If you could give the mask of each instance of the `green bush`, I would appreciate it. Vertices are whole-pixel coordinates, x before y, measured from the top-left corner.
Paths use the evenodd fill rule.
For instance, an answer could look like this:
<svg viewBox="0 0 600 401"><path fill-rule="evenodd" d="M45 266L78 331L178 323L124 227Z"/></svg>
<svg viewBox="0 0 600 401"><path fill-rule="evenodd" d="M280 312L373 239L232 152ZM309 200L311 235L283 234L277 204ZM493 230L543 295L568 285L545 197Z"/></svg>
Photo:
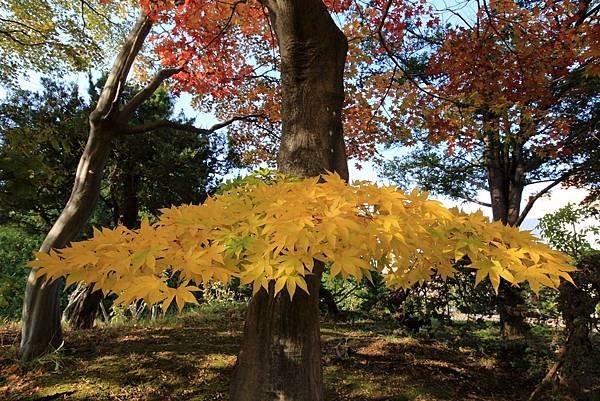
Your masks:
<svg viewBox="0 0 600 401"><path fill-rule="evenodd" d="M40 246L42 239L41 235L27 233L25 230L19 228L7 226L0 226L0 318L16 319L20 318L26 281L29 270L26 266L27 262L32 259L32 254Z"/></svg>

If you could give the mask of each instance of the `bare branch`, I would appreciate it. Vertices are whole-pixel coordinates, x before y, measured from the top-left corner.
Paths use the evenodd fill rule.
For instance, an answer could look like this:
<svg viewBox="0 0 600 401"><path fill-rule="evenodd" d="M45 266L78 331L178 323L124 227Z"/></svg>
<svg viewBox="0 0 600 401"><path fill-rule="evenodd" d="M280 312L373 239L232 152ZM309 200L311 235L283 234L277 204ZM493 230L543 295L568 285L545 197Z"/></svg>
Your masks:
<svg viewBox="0 0 600 401"><path fill-rule="evenodd" d="M485 207L492 207L492 204L488 202L480 201L476 199L465 197L461 196L460 198L468 202L471 202L479 205Z"/></svg>
<svg viewBox="0 0 600 401"><path fill-rule="evenodd" d="M168 120L160 120L144 124L134 126L130 126L123 130L122 134L126 135L144 133L164 128L168 128L178 130L195 133L199 135L207 136L238 121L242 121L262 118L266 118L266 116L261 114L250 114L252 115L237 116L223 122L218 123L207 129L196 127L190 124L184 124Z"/></svg>
<svg viewBox="0 0 600 401"><path fill-rule="evenodd" d="M125 105L121 111L121 118L128 119L135 111L142 104L148 99L165 80L178 73L183 71L183 67L178 67L176 68L169 68L160 70L153 78L144 89L139 92Z"/></svg>
<svg viewBox="0 0 600 401"><path fill-rule="evenodd" d="M123 129L122 134L127 135L134 134L145 133L153 131L164 128L168 128L183 131L190 132L205 136L209 135L212 132L209 130L196 127L190 124L183 124L168 120L160 120L144 124L140 124L135 126L128 126L124 131Z"/></svg>
<svg viewBox="0 0 600 401"><path fill-rule="evenodd" d="M263 114L249 114L251 115L237 116L233 117L230 119L220 123L218 123L209 128L208 131L213 132L230 125L235 122L239 121L243 121L257 119L267 119L267 116Z"/></svg>
<svg viewBox="0 0 600 401"><path fill-rule="evenodd" d="M119 24L118 24L113 21L107 16L104 14L100 12L95 8L87 1L85 0L81 0L82 16L84 24L84 28L85 26L85 20L83 14L84 5L88 7L92 12L98 16L103 19L111 25L118 27L119 27Z"/></svg>
<svg viewBox="0 0 600 401"><path fill-rule="evenodd" d="M388 0L383 10L383 14L376 30L380 43L382 46L388 57L399 70L403 73L403 77L407 79L415 88L431 97L445 101L455 105L460 106L460 103L455 100L435 93L423 87L416 81L402 64L398 60L391 47L387 41L383 32L385 23L391 8L393 0Z"/></svg>
<svg viewBox="0 0 600 401"><path fill-rule="evenodd" d="M574 170L565 173L541 190L535 195L530 197L526 205L520 215L515 225L517 227L521 225L525 219L527 215L531 210L535 202L544 195L548 193L551 189L555 187L564 181L574 173Z"/></svg>

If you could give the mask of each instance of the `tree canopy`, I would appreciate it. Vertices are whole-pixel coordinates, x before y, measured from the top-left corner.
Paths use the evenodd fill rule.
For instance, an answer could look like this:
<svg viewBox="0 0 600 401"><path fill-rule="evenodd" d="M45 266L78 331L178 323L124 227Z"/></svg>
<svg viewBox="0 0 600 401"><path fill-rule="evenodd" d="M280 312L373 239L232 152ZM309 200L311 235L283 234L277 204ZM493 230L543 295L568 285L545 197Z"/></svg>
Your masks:
<svg viewBox="0 0 600 401"><path fill-rule="evenodd" d="M163 303L164 311L174 298L180 308L187 302L196 302L191 292L199 290L193 283L207 283L213 280L226 283L233 277L238 277L242 283L252 283L255 294L262 288L269 291L269 281L274 280L274 295L285 287L292 298L297 288L307 291L305 276L312 274L315 259L331 264L331 275L361 279L374 271L382 273L390 286L406 288L430 280L433 275L448 277L454 273L453 261L467 258L477 273L476 282L488 277L496 290L501 278L516 285L525 281L537 292L541 284L557 288L561 278L570 280L568 272L573 270L568 257L551 249L528 233L495 222L491 223L481 214L468 215L444 208L439 202L427 199L427 194L416 191L404 193L392 187L381 187L366 182L349 186L335 174L323 176L324 183L314 178L269 185L259 182L210 198L202 205L189 205L164 209L161 218L151 226L146 220L138 231L120 226L113 230L97 230L91 240L74 243L68 248L39 254L31 266L39 268L38 274L52 280L67 275L67 283L86 281L106 293L115 292L121 302L128 304L137 299L143 299L149 304Z"/></svg>
<svg viewBox="0 0 600 401"><path fill-rule="evenodd" d="M130 2L126 1L121 2L54 0L3 0L0 4L1 15L0 20L0 79L3 84L13 85L19 77L33 72L63 76L76 71L83 71L105 65L105 59L113 50L112 44L123 36L123 28L129 21Z"/></svg>

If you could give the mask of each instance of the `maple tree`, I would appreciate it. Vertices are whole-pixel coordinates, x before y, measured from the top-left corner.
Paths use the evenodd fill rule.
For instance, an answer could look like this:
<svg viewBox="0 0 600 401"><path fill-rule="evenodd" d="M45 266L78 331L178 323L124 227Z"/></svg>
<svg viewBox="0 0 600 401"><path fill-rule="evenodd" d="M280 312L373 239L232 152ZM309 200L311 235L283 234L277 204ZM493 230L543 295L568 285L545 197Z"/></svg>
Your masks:
<svg viewBox="0 0 600 401"><path fill-rule="evenodd" d="M95 231L93 238L72 244L65 249L36 253L37 259L29 264L38 268L36 274L52 281L67 276L66 285L82 281L93 283L106 294L118 294L117 303L127 305L143 298L149 305L161 303L164 312L174 300L181 310L186 302L197 303L192 292L201 290L190 282L208 284L213 280L227 283L236 276L242 284L252 284L254 294L262 289L269 291L273 281L272 296L285 288L292 299L297 289L309 292L304 278L312 273L315 260L331 264L331 276L351 277L360 280L375 271L384 275L387 285L404 289L429 281L435 274L445 278L454 275L453 262L465 258L476 272L476 283L488 277L497 292L501 277L512 284L527 282L538 293L541 283L556 289L561 277L570 281L568 273L574 270L568 257L536 239L529 233L495 222L490 223L480 212L471 215L448 209L416 190L406 194L394 187L382 187L366 182L349 185L335 174L308 179L278 182L270 185L261 182L230 190L224 194L211 197L201 205L186 205L164 209L158 221L151 225L146 219L138 231L123 226Z"/></svg>
<svg viewBox="0 0 600 401"><path fill-rule="evenodd" d="M587 2L571 1L563 2L547 1L522 4L500 0L480 3L471 22L464 16L459 25L448 29L440 40L435 40L427 58L423 59L419 67L419 85L406 81L397 89L403 93L402 121L414 130L407 137L398 139L402 144L417 145L411 159L398 159L387 166L388 173L403 178L412 175L419 183L439 192L462 198L468 198L492 209L493 218L510 225L520 225L538 199L591 163L581 161L589 158L580 143L593 142L594 123L593 110L597 107L598 55L597 50L600 38L597 23L598 8ZM505 334L518 333L523 318L509 312L517 307L516 303L504 309L502 301L499 306ZM544 187L529 198L525 205L521 206L524 188L534 183L545 183ZM513 303L518 295L506 286L499 300ZM478 201L473 197L480 188L490 192L490 201Z"/></svg>
<svg viewBox="0 0 600 401"><path fill-rule="evenodd" d="M146 0L139 3L159 24L169 27L153 34L149 41L162 66L168 68L185 66L181 72L173 76L172 90L176 93L187 92L194 94L193 106L202 111L213 113L219 118L226 119L233 115L257 115L261 118L243 122L229 128L228 133L233 151L238 153L243 164L257 165L262 162L274 164L281 137L282 105L281 87L282 79L280 69L282 60L277 51L278 41L274 26L270 23L267 3L259 1L214 2L207 0L154 2ZM346 154L360 162L376 156L376 145L392 137L399 130L394 113L390 112L386 99L391 98L390 84L397 81L404 73L391 63L385 49L386 44L380 41L377 27L385 22L387 39L406 55L418 50L421 45L413 28L421 26L434 26L439 20L433 13L432 8L423 1L397 1L388 8L386 0L366 1L334 1L323 2L349 41L344 74L345 94L342 117L345 132Z"/></svg>
<svg viewBox="0 0 600 401"><path fill-rule="evenodd" d="M5 86L15 86L19 78L32 72L62 76L77 71L84 71L92 67L101 67L112 49L114 42L120 40L124 27L128 25L130 8L127 2L111 2L55 0L3 0L0 4L0 79Z"/></svg>
<svg viewBox="0 0 600 401"><path fill-rule="evenodd" d="M216 111L217 116L255 114L264 123L254 130L237 129L231 132L233 143L251 161L276 159L280 171L302 177L319 175L327 170L337 172L343 179L348 180L347 155L365 159L373 155L377 143L395 133L399 126L391 121L404 111L394 104L395 117L388 116L390 85L407 76L400 60L415 49L410 40L416 27L436 25L436 20L424 2L358 1L280 0L222 2L197 0L177 1L144 1L139 2L148 17L138 24L129 51L135 55L148 33L148 24L159 23L164 29L152 36L152 43L168 75L160 74L155 82L162 83L168 76L175 80L174 91L191 91L197 94L195 104L202 109ZM281 293L274 297L258 290L250 302L242 346L232 384L232 400L322 400L318 306L318 291L324 262L316 259L311 273L303 277L308 291L296 291L292 301ZM122 73L131 67L132 59L125 54L117 66L118 76L100 104L118 116L127 111L108 107L118 93L118 83L125 79ZM128 131L141 132L166 122L156 122ZM151 238L157 231L146 225L143 230ZM186 284L181 291L180 302L189 296L185 291ZM138 255L143 264L153 257ZM347 127L345 138L342 128Z"/></svg>

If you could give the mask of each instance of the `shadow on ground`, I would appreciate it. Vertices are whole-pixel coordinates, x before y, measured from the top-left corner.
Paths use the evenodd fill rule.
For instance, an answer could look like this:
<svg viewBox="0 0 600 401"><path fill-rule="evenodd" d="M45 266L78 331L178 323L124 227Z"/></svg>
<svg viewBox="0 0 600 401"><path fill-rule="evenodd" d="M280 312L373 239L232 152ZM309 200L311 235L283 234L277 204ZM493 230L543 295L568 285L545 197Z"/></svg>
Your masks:
<svg viewBox="0 0 600 401"><path fill-rule="evenodd" d="M91 400L161 401L180 400L192 401L227 400L228 388L240 342L243 312L230 313L226 311L207 316L198 311L171 321L147 325L105 326L86 331L66 332L64 349L28 366L19 365L14 356L18 339L17 327L0 329L0 399L8 401ZM327 401L432 401L455 400L510 401L525 400L551 361L553 353L548 334L533 333L524 339L506 344L500 341L496 328L454 325L440 332L411 337L399 331L395 322L368 322L324 322L322 329L325 390Z"/></svg>

